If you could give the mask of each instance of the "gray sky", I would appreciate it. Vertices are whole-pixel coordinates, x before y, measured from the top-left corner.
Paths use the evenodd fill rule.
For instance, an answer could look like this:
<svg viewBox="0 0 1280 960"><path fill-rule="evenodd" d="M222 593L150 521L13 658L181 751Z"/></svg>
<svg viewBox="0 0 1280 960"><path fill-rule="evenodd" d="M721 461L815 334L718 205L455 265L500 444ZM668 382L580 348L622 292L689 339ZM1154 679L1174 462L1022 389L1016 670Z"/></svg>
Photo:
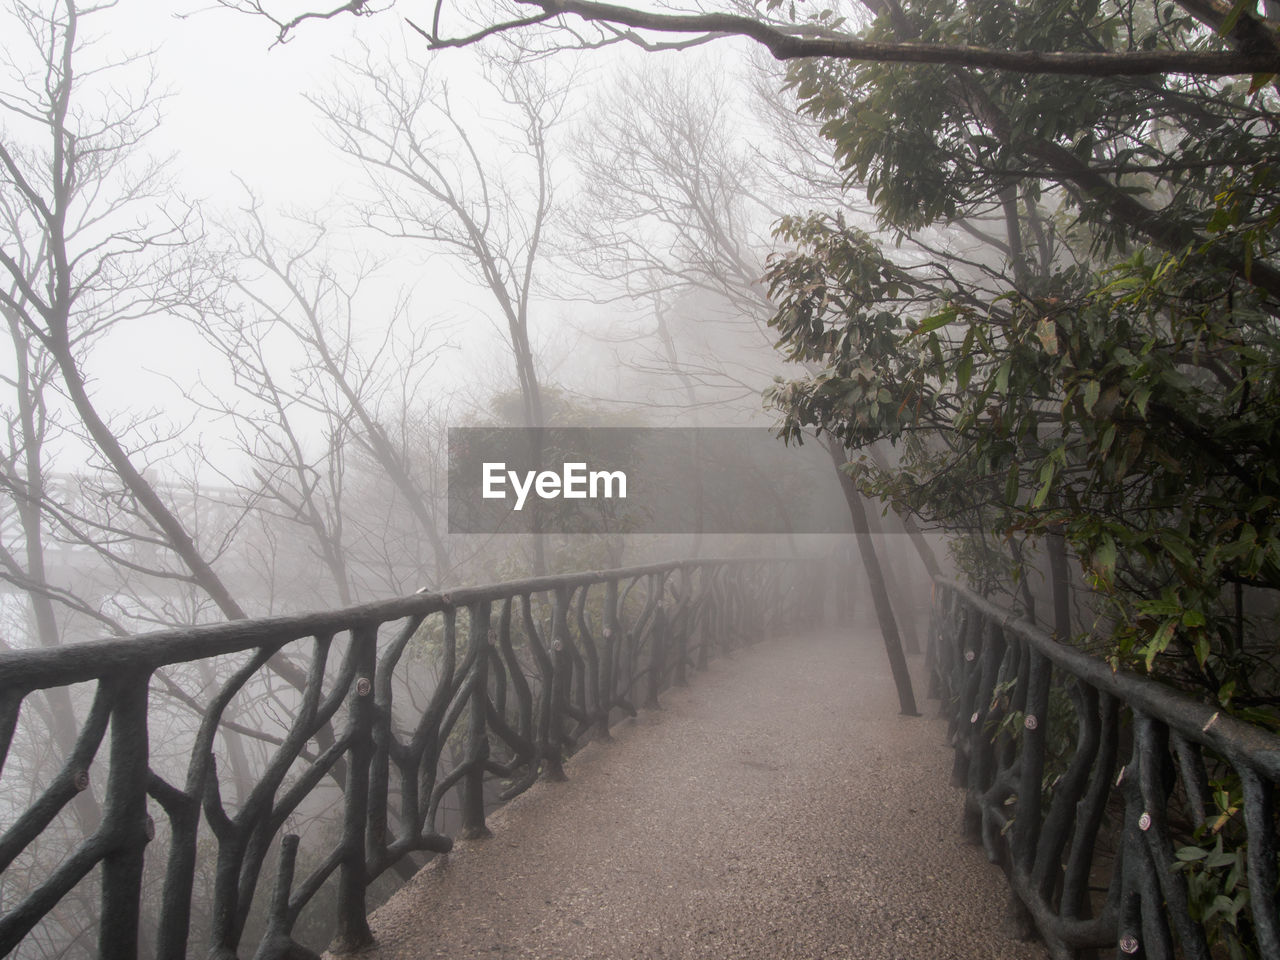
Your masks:
<svg viewBox="0 0 1280 960"><path fill-rule="evenodd" d="M486 140L503 107L492 96L484 100L474 50L431 51L403 22L409 7L395 8L373 17L345 17L304 25L286 45L273 45L274 32L267 21L211 6L183 5L191 13L178 17L164 4L123 0L114 8L86 19L82 33L96 41L80 58L87 63L149 52L163 99L161 126L147 139L146 153L172 157L169 169L177 194L198 203L209 223L234 223L251 189L261 201L263 216L287 235L284 215L291 211L327 220L338 258L370 253L388 261L367 284L359 316L370 338L377 339L398 298L411 291L410 324L442 324L449 345L429 381L441 394L460 382L475 395L514 388L515 377L505 331L489 293L476 287L463 263L419 243L383 240L368 230L352 228L351 202L368 190L363 171L328 142L317 110L305 97L324 94L351 74L340 57L361 58L367 45L374 59L417 71L425 65L450 79L452 97L461 104L485 161L520 161ZM187 410L186 396L197 379L216 392L230 389L226 363L184 323L152 317L118 327L84 359L100 409L125 417L155 411L179 425L194 417L181 439L202 438L208 452L221 459L227 452L219 425ZM633 397L613 346L590 341L603 327L615 327L628 310L625 303L591 306L543 298L533 311L534 350L548 385L569 380L588 397ZM583 73L560 131L568 141L576 132L579 111L606 85L614 65L627 61L676 63L680 69L703 70L723 52L720 48L657 56L626 48L554 58L550 69ZM558 202L573 194L573 168L560 144L556 146ZM136 69L116 74L110 82L120 89L139 86L144 76Z"/></svg>
<svg viewBox="0 0 1280 960"><path fill-rule="evenodd" d="M170 172L177 192L199 203L208 218L233 223L246 201L246 185L261 199L264 216L288 233L288 212L326 219L338 257L368 252L390 260L365 287L369 337L376 339L399 294L415 288L413 313L420 322L452 321L451 340L466 350L450 350L442 359L437 385L467 372L501 380L508 359L491 323L481 317L490 311L486 296L462 279L459 264L417 249L386 243L368 231L347 227L352 213L343 207L363 188L362 171L326 140L320 117L305 95L323 92L345 71L338 57L361 55L363 43L380 55L422 57L422 44L393 11L373 18L346 17L299 32L289 44L273 45L269 23L229 11L208 7L181 18L155 4L126 0L117 7L87 21L87 35L97 38L93 56L103 58L150 52L164 100L161 126L147 139L147 153L170 157ZM183 406L183 386L201 378L215 392L228 384L223 362L184 324L149 318L120 328L95 347L87 363L100 404L116 413L158 410L173 418ZM436 66L463 80L475 72L468 51L458 51ZM219 450L218 427L197 420L186 436L201 434L212 452ZM140 74L121 74L119 79L141 80Z"/></svg>

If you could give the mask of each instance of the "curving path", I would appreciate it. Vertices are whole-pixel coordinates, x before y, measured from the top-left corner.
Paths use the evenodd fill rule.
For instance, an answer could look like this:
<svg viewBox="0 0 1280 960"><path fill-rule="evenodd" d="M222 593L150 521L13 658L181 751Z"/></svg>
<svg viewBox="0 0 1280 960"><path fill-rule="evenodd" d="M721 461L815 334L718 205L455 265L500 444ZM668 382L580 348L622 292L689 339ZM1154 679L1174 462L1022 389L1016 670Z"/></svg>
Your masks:
<svg viewBox="0 0 1280 960"><path fill-rule="evenodd" d="M492 838L463 843L424 870L371 918L380 958L469 958L785 960L948 960L952 958L1044 958L1043 947L1010 939L1002 925L1008 892L999 870L959 837L961 792L949 785L951 758L934 702L922 718L900 718L879 635L866 628L765 644L715 663L686 689L667 692L660 710L617 725L613 743L589 745L568 763L569 783L541 783L491 817Z"/></svg>

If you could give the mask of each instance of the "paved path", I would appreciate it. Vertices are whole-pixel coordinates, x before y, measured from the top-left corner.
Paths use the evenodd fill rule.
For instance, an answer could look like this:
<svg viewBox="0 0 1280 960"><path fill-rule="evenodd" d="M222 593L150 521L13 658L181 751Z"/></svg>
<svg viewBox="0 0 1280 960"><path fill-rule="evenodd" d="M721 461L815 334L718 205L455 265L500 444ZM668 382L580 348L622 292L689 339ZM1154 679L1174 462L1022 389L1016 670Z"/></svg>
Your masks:
<svg viewBox="0 0 1280 960"><path fill-rule="evenodd" d="M666 693L663 709L617 725L613 743L590 745L568 763L569 783L541 783L492 817L493 838L464 843L423 871L372 917L380 958L469 958L785 960L947 960L951 958L1044 958L1042 947L1009 939L1001 926L1007 893L1001 873L959 837L961 792L949 786L950 757L936 703L928 702L925 718L900 718L883 651L871 630L766 644L715 663L688 688Z"/></svg>

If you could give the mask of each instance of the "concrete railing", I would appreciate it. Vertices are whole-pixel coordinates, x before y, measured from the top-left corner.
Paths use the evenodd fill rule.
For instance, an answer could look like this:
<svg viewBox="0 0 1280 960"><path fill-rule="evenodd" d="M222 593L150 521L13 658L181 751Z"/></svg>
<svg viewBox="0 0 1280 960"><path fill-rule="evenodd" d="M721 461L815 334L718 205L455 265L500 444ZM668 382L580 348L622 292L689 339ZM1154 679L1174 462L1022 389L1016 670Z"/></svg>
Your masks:
<svg viewBox="0 0 1280 960"><path fill-rule="evenodd" d="M412 872L413 856L451 849L441 815L448 806L462 835L482 835L488 809L543 777L562 777L561 760L588 736L608 737L611 722L657 697L718 652L820 615L822 567L794 560L701 560L555 576L426 594L320 614L225 623L122 639L0 655L0 759L25 788L0 798L6 829L0 839L0 955L97 953L102 958L238 956L251 938L258 957L314 956L295 941L295 925L308 906L325 914L336 951L357 951L372 942L366 917L371 885ZM79 735L66 755L52 757L39 720L48 688L69 688Z"/></svg>
<svg viewBox="0 0 1280 960"><path fill-rule="evenodd" d="M1280 915L1277 908L1277 785L1280 781L1280 736L1237 720L1151 679L1113 670L1108 664L1064 644L959 585L939 582L932 640L933 669L949 716L957 785L966 787L966 830L1009 875L1016 912L1034 924L1056 958L1075 958L1087 949L1108 948L1127 956L1205 960L1222 955L1280 958Z"/></svg>

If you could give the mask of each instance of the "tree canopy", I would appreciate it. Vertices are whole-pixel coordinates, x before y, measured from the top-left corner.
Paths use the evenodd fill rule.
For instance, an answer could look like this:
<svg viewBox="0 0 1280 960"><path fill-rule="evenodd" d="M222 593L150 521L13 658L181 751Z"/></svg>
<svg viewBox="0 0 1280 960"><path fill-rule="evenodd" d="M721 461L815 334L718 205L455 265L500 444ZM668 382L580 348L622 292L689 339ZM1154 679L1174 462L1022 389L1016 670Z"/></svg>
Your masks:
<svg viewBox="0 0 1280 960"><path fill-rule="evenodd" d="M769 273L782 345L816 372L773 391L792 438L817 428L856 448L885 438L900 446L902 460L891 472L863 463L853 468L864 489L953 530L997 530L1010 542L1062 535L1078 554L1098 599L1092 611L1111 659L1160 669L1242 711L1275 706L1277 688L1267 631L1280 578L1280 533L1277 529L1277 288L1275 284L1277 97L1267 82L1184 76L1064 78L815 60L795 65L789 77L805 111L818 119L850 184L864 185L880 222L857 226L824 212L783 219L777 235L796 251L775 257ZM928 24L919 35L1099 50L1194 49L1217 41L1196 18L1172 3L1153 10L1094 3L911 3L876 20L869 31L900 34L907 23ZM941 236L930 259L909 261L872 235L878 229Z"/></svg>

